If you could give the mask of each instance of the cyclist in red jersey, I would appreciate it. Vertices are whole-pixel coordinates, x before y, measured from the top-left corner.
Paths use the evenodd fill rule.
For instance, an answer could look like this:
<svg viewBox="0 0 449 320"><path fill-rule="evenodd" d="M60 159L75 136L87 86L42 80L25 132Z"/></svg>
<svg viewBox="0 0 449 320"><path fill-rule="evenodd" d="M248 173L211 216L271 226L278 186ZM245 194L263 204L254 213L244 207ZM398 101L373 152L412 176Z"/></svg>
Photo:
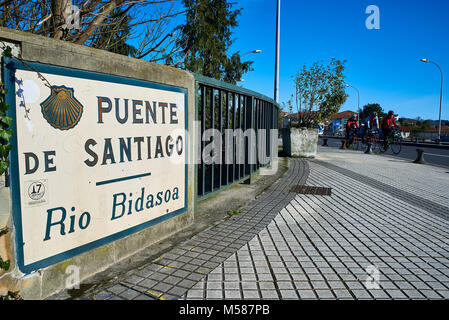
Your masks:
<svg viewBox="0 0 449 320"><path fill-rule="evenodd" d="M359 125L357 120L357 116L354 114L353 114L346 124L346 140L349 140L350 133L355 130L359 128Z"/></svg>
<svg viewBox="0 0 449 320"><path fill-rule="evenodd" d="M393 129L394 128L398 128L398 124L396 122L393 111L389 111L387 117L384 118L382 122L382 132L384 139L385 144L386 144L388 139L392 133Z"/></svg>

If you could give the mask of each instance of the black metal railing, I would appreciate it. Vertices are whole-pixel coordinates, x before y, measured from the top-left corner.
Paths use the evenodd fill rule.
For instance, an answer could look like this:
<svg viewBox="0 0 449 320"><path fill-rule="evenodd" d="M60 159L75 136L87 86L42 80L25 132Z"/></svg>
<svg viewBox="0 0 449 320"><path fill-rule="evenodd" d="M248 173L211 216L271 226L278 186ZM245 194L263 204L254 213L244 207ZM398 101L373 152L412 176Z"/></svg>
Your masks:
<svg viewBox="0 0 449 320"><path fill-rule="evenodd" d="M262 128L266 134L272 129L278 129L278 116L279 106L274 100L252 91L199 75L194 75L196 82L196 116L200 129L200 141L197 166L197 199L201 200L225 187L235 183L249 180L252 174L267 163L260 160L260 154L272 158L271 143L268 134L262 135ZM211 157L204 156L210 152Z"/></svg>

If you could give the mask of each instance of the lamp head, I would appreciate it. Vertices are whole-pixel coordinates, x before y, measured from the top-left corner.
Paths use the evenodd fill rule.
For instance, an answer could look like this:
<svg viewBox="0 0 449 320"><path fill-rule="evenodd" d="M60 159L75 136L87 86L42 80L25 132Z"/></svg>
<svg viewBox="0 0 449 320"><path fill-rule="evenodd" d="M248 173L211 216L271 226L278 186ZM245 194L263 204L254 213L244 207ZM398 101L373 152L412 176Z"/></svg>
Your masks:
<svg viewBox="0 0 449 320"><path fill-rule="evenodd" d="M428 63L429 61L430 60L424 58L419 61L421 61L425 63Z"/></svg>
<svg viewBox="0 0 449 320"><path fill-rule="evenodd" d="M260 53L263 51L259 49L256 50L252 51L252 53Z"/></svg>

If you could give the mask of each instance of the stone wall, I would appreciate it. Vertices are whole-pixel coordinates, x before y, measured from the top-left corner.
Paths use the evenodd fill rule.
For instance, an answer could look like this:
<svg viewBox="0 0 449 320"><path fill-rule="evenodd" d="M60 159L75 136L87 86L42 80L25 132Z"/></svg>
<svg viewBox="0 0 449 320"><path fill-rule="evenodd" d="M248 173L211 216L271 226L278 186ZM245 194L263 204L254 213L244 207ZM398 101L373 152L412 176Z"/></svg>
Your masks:
<svg viewBox="0 0 449 320"><path fill-rule="evenodd" d="M69 266L74 265L80 267L80 280L87 278L134 254L144 248L177 232L193 223L194 217L194 165L188 165L187 212L143 230L98 248L79 255L28 275L24 275L19 269L16 264L15 232L14 228L10 190L0 183L0 229L7 227L10 232L0 237L0 256L4 261L10 260L11 264L8 271L0 270L0 295L5 295L9 291L18 291L24 299L43 299L65 288L67 277L66 271ZM125 77L184 88L188 90L188 128L189 142L188 155L192 157L194 148L193 121L195 117L195 83L192 75L181 70L128 57L52 39L21 32L0 28L0 39L1 43L13 46L13 55L21 54L22 58L27 61L36 62Z"/></svg>

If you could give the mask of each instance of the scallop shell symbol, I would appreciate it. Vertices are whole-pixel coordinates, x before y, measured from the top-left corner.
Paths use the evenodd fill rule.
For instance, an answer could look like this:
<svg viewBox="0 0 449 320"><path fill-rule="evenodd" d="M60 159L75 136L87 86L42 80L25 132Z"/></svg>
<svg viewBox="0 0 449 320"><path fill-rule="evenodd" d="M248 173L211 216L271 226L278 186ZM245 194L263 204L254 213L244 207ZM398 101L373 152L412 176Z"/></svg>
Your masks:
<svg viewBox="0 0 449 320"><path fill-rule="evenodd" d="M44 117L51 126L57 129L64 130L68 130L74 128L80 120L83 112L83 107L79 101L74 96L74 92L73 88L68 88L64 86L52 86L51 90L51 94L45 101L41 103L41 110Z"/></svg>

